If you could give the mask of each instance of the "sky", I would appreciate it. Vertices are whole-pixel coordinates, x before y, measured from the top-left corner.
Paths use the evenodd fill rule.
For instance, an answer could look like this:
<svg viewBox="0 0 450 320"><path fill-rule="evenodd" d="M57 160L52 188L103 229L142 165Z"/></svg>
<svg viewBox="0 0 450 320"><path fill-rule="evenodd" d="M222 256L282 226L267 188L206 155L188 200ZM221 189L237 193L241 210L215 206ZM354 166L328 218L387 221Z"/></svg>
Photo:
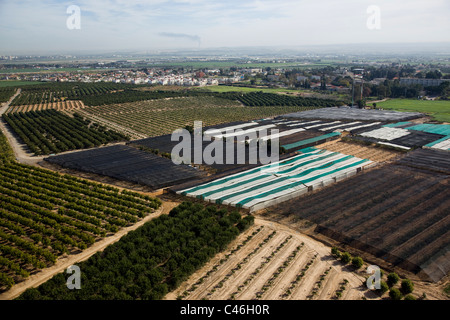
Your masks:
<svg viewBox="0 0 450 320"><path fill-rule="evenodd" d="M22 53L93 51L119 51L173 49L180 48L204 48L264 46L285 47L299 47L303 46L372 43L450 42L450 0L221 0L70 0L0 0L0 54ZM78 6L79 14L72 10L69 6Z"/></svg>

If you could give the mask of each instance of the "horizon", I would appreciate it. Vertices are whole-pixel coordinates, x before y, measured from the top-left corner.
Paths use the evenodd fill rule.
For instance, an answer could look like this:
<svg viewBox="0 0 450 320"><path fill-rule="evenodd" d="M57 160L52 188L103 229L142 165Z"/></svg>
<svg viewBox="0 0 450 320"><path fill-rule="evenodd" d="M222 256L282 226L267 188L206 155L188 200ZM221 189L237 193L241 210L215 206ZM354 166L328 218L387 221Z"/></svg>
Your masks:
<svg viewBox="0 0 450 320"><path fill-rule="evenodd" d="M396 1L381 0L375 1L364 0L360 1L351 0L339 1L323 0L312 3L290 0L279 1L269 0L229 1L225 2L198 0L141 0L129 2L121 0L114 1L110 0L92 1L25 0L15 1L6 0L0 2L0 54L19 54L40 53L160 51L179 50L204 51L225 48L233 49L262 47L277 48L299 48L366 45L387 46L444 44L446 52L449 45L450 22L447 17L450 12L450 3L441 0L413 1L406 5Z"/></svg>

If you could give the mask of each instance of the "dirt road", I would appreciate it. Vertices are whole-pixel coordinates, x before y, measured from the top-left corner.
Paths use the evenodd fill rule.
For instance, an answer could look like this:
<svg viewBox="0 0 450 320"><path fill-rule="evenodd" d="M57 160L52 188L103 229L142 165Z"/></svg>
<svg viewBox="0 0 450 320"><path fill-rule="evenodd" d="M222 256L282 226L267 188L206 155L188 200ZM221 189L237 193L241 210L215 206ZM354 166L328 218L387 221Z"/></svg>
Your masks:
<svg viewBox="0 0 450 320"><path fill-rule="evenodd" d="M172 202L163 202L162 206L156 211L135 224L129 227L121 229L115 234L109 237L104 238L82 252L75 255L70 255L58 259L56 264L37 273L31 276L24 281L14 285L11 289L0 295L0 300L11 300L16 298L28 288L36 287L53 277L56 274L64 271L70 266L85 260L92 256L97 252L103 250L108 246L118 241L123 236L129 232L135 230L147 222L164 214L168 214L172 208L179 204L178 203Z"/></svg>

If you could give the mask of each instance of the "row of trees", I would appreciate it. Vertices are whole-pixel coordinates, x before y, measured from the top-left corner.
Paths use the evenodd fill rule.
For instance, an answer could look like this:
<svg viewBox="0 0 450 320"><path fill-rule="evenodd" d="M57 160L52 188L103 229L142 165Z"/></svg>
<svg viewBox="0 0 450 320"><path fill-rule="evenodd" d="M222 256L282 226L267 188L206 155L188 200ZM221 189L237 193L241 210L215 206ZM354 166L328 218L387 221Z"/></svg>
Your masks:
<svg viewBox="0 0 450 320"><path fill-rule="evenodd" d="M83 117L75 113L73 118L58 111L51 109L46 110L23 112L4 114L3 117L25 144L29 147L31 151L37 155L56 153L70 150L88 148L117 141L129 140L126 136L112 130L108 130L104 127L83 118Z"/></svg>
<svg viewBox="0 0 450 320"><path fill-rule="evenodd" d="M43 169L20 164L14 161L13 155L4 135L0 133L0 201L2 205L0 209L0 271L0 288L9 288L16 282L28 276L31 271L43 268L54 263L58 256L75 248L83 250L94 243L100 237L105 237L108 233L118 231L120 227L129 225L152 212L161 205L161 200L130 191L121 191L116 188L53 172Z"/></svg>
<svg viewBox="0 0 450 320"><path fill-rule="evenodd" d="M223 94L223 98L233 99L233 98L238 100L247 106L297 106L320 107L330 107L343 105L344 102L327 99L310 98L296 97L285 95L270 93L258 92L252 92L244 94L234 93Z"/></svg>
<svg viewBox="0 0 450 320"><path fill-rule="evenodd" d="M121 299L161 299L168 292L176 288L196 270L210 260L215 254L224 249L236 236L254 221L250 218L242 218L238 212L229 212L224 209L219 210L214 206L207 207L189 202L184 202L170 212L168 216L164 215L152 220L141 227L121 238L120 241L108 247L101 253L96 254L86 261L78 264L81 270L81 290L67 290L65 274L61 273L37 288L28 290L18 298L32 300L39 299L104 299L112 300Z"/></svg>
<svg viewBox="0 0 450 320"><path fill-rule="evenodd" d="M0 103L6 102L13 96L16 91L16 89L14 88L7 87L3 88L0 88Z"/></svg>
<svg viewBox="0 0 450 320"><path fill-rule="evenodd" d="M386 281L380 280L380 289L377 290L381 296L382 295L389 291L389 295L391 299L396 300L400 300L403 298L406 300L416 300L411 294L414 290L414 285L411 280L407 279L403 279L400 284L400 288L395 287L401 279L395 272L392 272L387 275ZM357 256L353 258L349 252L341 252L337 247L333 247L331 250L332 255L337 258L341 260L342 263L346 264L351 263L353 267L357 270L361 268L365 264L362 258ZM384 278L384 273L381 269L381 277Z"/></svg>
<svg viewBox="0 0 450 320"><path fill-rule="evenodd" d="M127 89L136 87L135 85L127 84L103 83L52 83L50 84L42 84L38 85L24 86L20 95L15 98L11 105L15 106L20 105L29 105L45 103L59 102L65 100L80 100L82 97L96 95L103 95L114 91Z"/></svg>

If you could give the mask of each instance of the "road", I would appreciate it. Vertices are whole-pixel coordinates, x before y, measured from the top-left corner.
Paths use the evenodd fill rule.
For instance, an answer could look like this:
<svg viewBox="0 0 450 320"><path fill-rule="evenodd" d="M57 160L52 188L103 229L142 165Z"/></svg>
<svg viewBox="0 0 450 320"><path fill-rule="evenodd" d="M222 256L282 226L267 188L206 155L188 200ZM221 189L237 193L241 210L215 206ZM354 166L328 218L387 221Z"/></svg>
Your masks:
<svg viewBox="0 0 450 320"><path fill-rule="evenodd" d="M19 142L16 137L2 119L0 121L0 127L1 131L5 134L9 144L13 150L17 161L23 164L36 165L45 157L43 156L38 157L29 152L25 144ZM10 105L14 98L20 94L21 90L20 87L13 96L5 103L1 106L0 111L0 117L7 111Z"/></svg>
<svg viewBox="0 0 450 320"><path fill-rule="evenodd" d="M118 240L129 232L137 229L147 222L164 214L168 214L172 208L174 208L179 203L165 201L158 210L142 219L142 220L131 226L122 229L113 235L102 239L94 244L90 247L78 254L65 256L67 257L58 258L57 262L53 266L44 269L35 274L32 275L25 280L15 285L9 290L1 294L0 295L0 300L11 300L16 298L29 288L36 287L50 279L58 273L62 272L71 266L82 261L86 260L97 252L102 251L108 246L118 241Z"/></svg>

